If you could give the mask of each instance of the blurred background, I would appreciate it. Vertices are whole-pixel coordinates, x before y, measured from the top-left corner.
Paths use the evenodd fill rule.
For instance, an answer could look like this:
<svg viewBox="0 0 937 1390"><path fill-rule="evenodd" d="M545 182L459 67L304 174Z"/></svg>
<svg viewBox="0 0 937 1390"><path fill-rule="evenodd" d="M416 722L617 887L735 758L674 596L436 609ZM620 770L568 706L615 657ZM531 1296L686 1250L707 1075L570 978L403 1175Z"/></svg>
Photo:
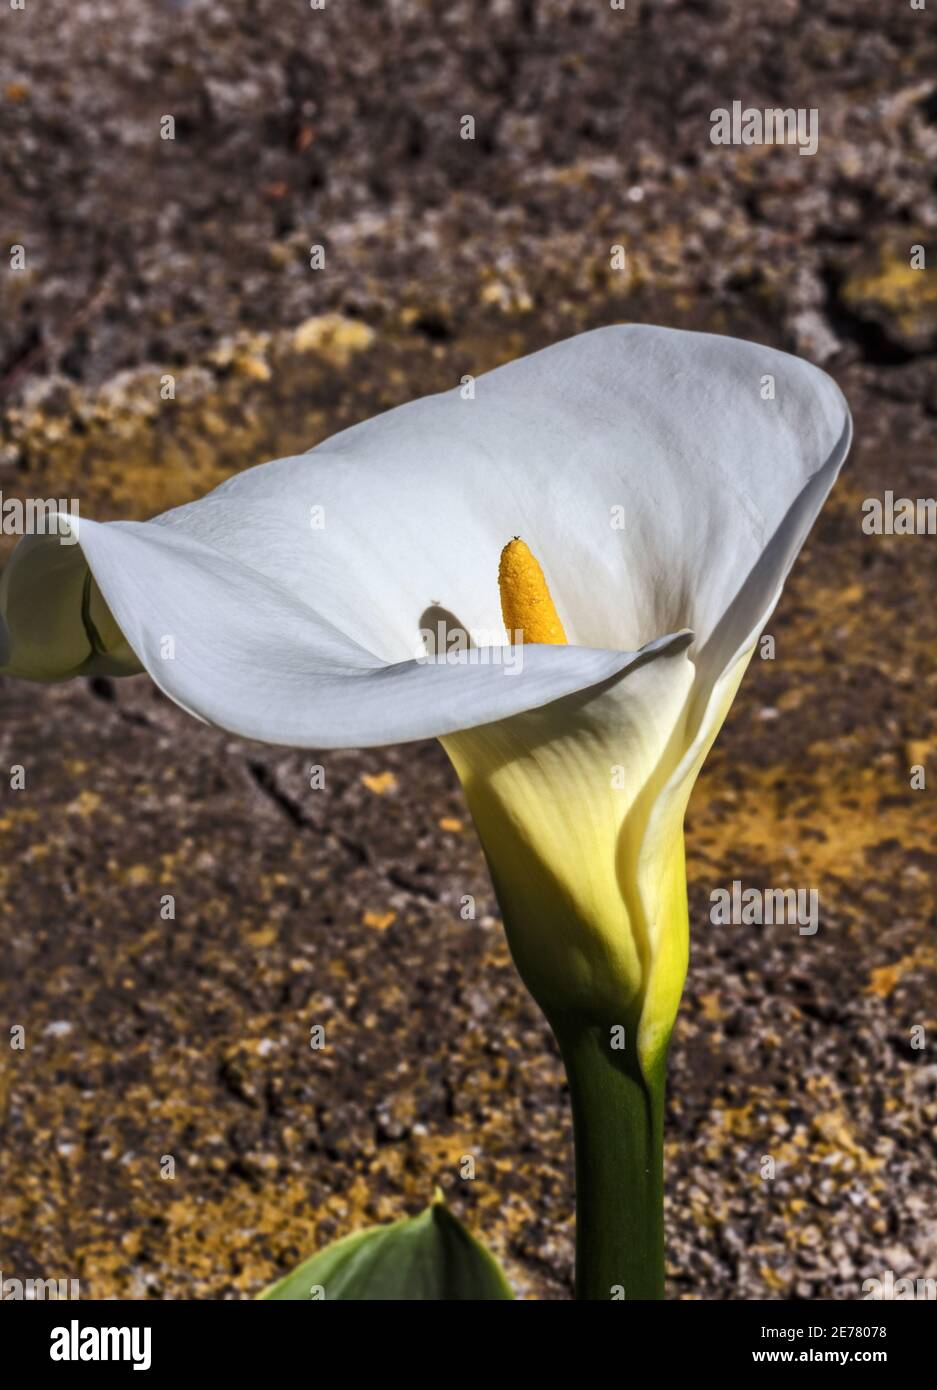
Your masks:
<svg viewBox="0 0 937 1390"><path fill-rule="evenodd" d="M854 410L858 442L771 621L776 660L755 660L689 807L692 967L672 1051L666 1194L671 1298L856 1298L864 1277L937 1275L937 1068L911 1029L935 1030L936 538L863 534L863 498L933 496L937 368L936 10L880 0L696 0L501 0L449 3L277 0L31 0L0 14L0 492L7 497L77 498L85 516L142 518L199 495L236 469L303 449L365 417L593 325L640 320L750 337L809 357L836 375ZM331 1238L423 1207L435 1185L500 1257L523 1297L569 1297L573 1246L571 1144L562 1073L550 1035L510 965L486 871L453 774L437 745L297 756L242 743L190 721L143 678L38 688L0 680L0 768L25 767L26 790L0 789L0 1033L25 1026L26 1051L0 1050L0 1267L5 1277L80 1277L83 1297L244 1297ZM819 890L821 930L711 926L709 893L733 883ZM820 149L712 146L710 112L733 103L818 110ZM309 763L326 763L327 791L309 792ZM477 920L460 919L463 894L476 895ZM326 1049L309 1050L311 1025L326 1028ZM175 921L160 919L163 895L176 897ZM912 791L912 765L935 783Z"/></svg>

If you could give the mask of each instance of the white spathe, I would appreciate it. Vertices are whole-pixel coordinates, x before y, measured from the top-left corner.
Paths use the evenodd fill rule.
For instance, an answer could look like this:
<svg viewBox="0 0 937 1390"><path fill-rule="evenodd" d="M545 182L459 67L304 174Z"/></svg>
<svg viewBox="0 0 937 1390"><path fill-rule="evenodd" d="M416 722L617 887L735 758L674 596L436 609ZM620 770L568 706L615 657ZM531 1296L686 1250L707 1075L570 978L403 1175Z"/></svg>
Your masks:
<svg viewBox="0 0 937 1390"><path fill-rule="evenodd" d="M442 735L469 795L523 975L548 1012L573 1005L603 1021L623 1012L640 1023L644 1056L657 1056L672 1022L687 960L681 820L692 785L792 563L848 451L851 427L845 400L829 376L798 358L734 339L635 325L597 329L481 376L469 401L458 390L413 402L341 433L309 452L240 473L203 499L146 522L80 523L79 546L63 547L54 536L22 540L0 582L0 669L35 680L145 668L164 691L190 712L241 735L294 747L366 746ZM464 628L505 643L497 580L500 550L514 534L523 537L543 568L570 645L524 647L522 670L481 661L417 660L426 613L443 608Z"/></svg>

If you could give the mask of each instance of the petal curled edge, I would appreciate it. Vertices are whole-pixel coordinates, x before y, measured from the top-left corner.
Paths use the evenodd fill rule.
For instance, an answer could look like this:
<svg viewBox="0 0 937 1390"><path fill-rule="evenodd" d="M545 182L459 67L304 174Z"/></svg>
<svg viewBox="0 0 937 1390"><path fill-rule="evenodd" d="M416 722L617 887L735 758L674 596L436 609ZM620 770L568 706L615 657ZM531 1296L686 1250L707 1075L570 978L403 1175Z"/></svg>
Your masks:
<svg viewBox="0 0 937 1390"><path fill-rule="evenodd" d="M7 670L36 679L55 679L100 669L114 654L96 650L84 616L89 571L129 652L168 696L194 715L244 737L295 747L373 746L442 735L532 709L654 661L659 653L686 648L693 634L673 633L633 652L538 646L470 651L455 657L385 663L307 607L295 594L255 570L173 528L128 522L101 524L83 520L78 547L62 547L54 536L29 538L18 547L5 582L2 607L13 637Z"/></svg>

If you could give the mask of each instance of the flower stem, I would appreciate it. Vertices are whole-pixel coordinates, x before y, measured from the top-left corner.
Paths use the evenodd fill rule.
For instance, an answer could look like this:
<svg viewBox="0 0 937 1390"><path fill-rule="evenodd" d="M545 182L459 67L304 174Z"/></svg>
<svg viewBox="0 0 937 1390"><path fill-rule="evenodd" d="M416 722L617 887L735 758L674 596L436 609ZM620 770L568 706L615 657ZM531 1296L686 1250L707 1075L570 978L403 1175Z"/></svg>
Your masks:
<svg viewBox="0 0 937 1390"><path fill-rule="evenodd" d="M621 1051L612 1050L609 1032L592 1025L569 1024L556 1031L569 1082L575 1138L577 1223L576 1252L576 1299L607 1301L619 1296L632 1301L664 1298L663 1184L663 1118L665 1056L649 1079L643 1075L632 1045Z"/></svg>

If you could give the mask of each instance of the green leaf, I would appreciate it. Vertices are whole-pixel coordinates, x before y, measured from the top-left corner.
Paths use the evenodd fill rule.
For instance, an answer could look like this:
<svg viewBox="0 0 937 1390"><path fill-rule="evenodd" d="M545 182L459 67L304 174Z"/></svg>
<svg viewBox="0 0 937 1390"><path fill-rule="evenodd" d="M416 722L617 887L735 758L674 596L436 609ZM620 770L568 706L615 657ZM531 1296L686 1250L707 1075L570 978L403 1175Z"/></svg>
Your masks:
<svg viewBox="0 0 937 1390"><path fill-rule="evenodd" d="M513 1294L496 1260L449 1211L440 1193L418 1217L403 1219L389 1225L371 1227L333 1243L263 1291L260 1300L421 1300L428 1301L513 1299Z"/></svg>

